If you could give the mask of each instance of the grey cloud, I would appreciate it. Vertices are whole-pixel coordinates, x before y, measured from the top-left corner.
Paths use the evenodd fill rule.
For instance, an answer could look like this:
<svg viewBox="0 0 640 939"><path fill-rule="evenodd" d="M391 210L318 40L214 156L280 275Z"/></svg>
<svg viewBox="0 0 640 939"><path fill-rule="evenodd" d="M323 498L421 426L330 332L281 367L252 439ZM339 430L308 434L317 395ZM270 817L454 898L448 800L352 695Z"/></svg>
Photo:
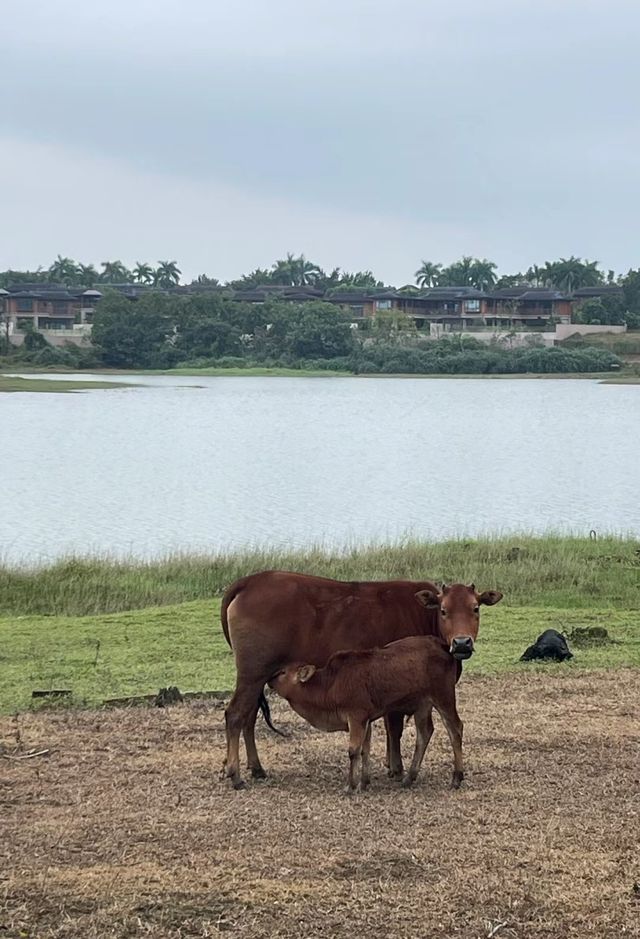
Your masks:
<svg viewBox="0 0 640 939"><path fill-rule="evenodd" d="M575 252L583 251L585 213L602 231L604 255L614 250L625 264L624 242L640 209L637 166L629 157L640 141L636 99L640 75L637 54L640 10L635 3L568 0L560 5L542 0L471 2L327 2L308 7L286 0L224 4L199 2L83 4L65 0L61 4L25 3L35 17L12 10L4 37L2 123L13 136L65 145L82 153L108 155L136 168L241 187L250 192L304 204L385 215L399 223L483 224L488 244L499 244L506 220L528 226L539 242L536 258L547 254L543 232L550 219L573 235Z"/></svg>

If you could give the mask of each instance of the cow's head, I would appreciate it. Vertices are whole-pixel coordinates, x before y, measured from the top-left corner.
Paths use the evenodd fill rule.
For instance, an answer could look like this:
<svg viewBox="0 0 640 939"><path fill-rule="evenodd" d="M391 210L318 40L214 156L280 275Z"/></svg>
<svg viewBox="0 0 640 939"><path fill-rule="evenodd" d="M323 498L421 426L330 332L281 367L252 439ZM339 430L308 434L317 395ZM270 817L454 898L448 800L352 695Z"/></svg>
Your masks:
<svg viewBox="0 0 640 939"><path fill-rule="evenodd" d="M269 686L282 697L288 700L295 694L297 689L301 684L305 684L316 673L316 667L312 665L296 663L292 663L284 667L271 678L268 682Z"/></svg>
<svg viewBox="0 0 640 939"><path fill-rule="evenodd" d="M468 659L474 651L474 643L478 633L480 605L494 605L502 599L503 594L497 591L476 592L475 585L453 584L448 586L443 584L439 592L424 590L418 592L415 599L428 609L437 609L439 616L439 630L442 637L449 647L450 653L458 660Z"/></svg>

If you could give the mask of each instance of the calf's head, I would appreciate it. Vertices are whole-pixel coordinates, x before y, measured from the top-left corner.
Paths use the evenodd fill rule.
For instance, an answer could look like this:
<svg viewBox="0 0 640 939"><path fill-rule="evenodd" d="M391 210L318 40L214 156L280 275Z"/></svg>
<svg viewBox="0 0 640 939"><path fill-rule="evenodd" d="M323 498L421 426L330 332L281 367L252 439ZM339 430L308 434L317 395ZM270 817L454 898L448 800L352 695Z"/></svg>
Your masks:
<svg viewBox="0 0 640 939"><path fill-rule="evenodd" d="M295 698L300 692L300 686L306 684L316 671L316 666L298 663L291 663L283 668L270 679L268 683L271 688L282 697L289 701Z"/></svg>
<svg viewBox="0 0 640 939"><path fill-rule="evenodd" d="M476 592L475 585L453 584L448 586L443 584L439 592L428 590L419 591L416 595L417 600L428 609L434 609L438 611L440 634L449 647L449 651L456 659L463 660L467 659L472 655L479 628L480 605L494 605L502 599L503 594L497 591Z"/></svg>

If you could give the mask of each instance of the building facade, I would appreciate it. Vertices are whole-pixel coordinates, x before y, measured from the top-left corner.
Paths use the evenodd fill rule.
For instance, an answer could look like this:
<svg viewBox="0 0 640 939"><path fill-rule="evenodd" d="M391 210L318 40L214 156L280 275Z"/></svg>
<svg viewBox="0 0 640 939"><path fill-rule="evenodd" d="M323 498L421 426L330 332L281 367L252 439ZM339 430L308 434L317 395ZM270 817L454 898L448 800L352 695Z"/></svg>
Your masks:
<svg viewBox="0 0 640 939"><path fill-rule="evenodd" d="M5 289L0 299L3 309L3 316L9 336L18 335L30 328L40 331L83 332L82 328L91 323L96 304L102 296L99 291L81 288L75 289L57 285L35 284L21 284Z"/></svg>

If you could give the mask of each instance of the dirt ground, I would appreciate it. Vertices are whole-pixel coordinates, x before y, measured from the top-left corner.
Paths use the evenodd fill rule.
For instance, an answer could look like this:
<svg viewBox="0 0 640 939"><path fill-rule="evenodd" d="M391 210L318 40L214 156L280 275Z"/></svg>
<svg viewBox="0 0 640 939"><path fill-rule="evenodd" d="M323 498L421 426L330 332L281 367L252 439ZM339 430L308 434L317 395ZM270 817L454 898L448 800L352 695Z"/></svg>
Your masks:
<svg viewBox="0 0 640 939"><path fill-rule="evenodd" d="M324 735L308 727L278 701L273 716L294 735L286 741L259 727L259 749L272 777L235 793L217 778L223 756L223 712L210 702L155 709L60 711L0 719L5 758L0 759L0 937L210 937L225 933L245 939L269 937L463 937L467 939L530 937L550 939L640 936L640 672L623 671L462 679L459 708L465 723L466 782L459 792L449 791L451 760L448 740L439 721L418 784L409 792L387 779L383 766L384 734L374 729L372 790L350 798L342 793L347 767L345 734ZM53 747L51 755L12 761L18 733L23 752L40 747ZM405 751L409 754L413 728L407 728Z"/></svg>

